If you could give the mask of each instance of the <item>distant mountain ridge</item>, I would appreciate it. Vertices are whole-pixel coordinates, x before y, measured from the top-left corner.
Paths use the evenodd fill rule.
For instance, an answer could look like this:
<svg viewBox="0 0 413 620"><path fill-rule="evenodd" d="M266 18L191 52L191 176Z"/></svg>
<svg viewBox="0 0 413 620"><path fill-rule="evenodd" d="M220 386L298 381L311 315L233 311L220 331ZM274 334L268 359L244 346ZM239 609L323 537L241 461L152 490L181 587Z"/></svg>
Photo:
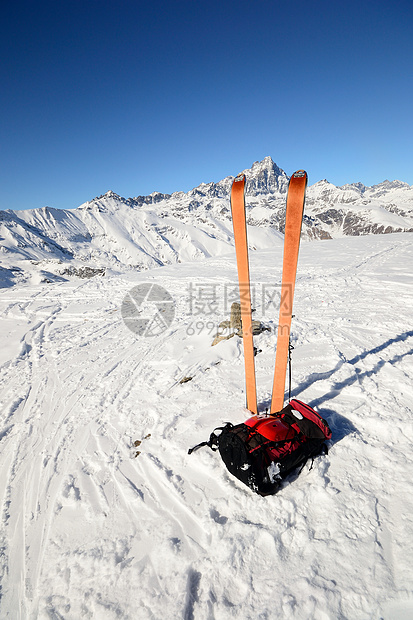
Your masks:
<svg viewBox="0 0 413 620"><path fill-rule="evenodd" d="M233 177L229 176L218 182L203 183L188 192L175 192L171 195L154 192L148 196L124 198L111 191L72 210L45 208L22 211L0 211L0 285L6 286L21 281L33 280L54 281L69 277L91 275L106 270L143 269L232 252L233 238L229 199ZM308 187L302 237L309 239L326 239L345 236L413 231L413 187L400 181L386 181L372 187L357 183L336 187L325 179ZM244 171L247 178L246 195L249 242L253 249L266 249L280 242L285 220L285 203L289 177L269 156Z"/></svg>

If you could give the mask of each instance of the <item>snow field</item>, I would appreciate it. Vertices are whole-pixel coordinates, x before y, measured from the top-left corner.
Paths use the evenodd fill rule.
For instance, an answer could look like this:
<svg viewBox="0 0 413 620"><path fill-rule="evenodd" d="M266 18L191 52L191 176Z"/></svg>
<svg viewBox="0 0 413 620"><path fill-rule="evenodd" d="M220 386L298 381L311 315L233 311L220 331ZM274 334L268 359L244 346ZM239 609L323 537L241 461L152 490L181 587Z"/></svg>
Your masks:
<svg viewBox="0 0 413 620"><path fill-rule="evenodd" d="M133 274L51 285L34 285L0 291L1 336L0 383L1 618L43 619L116 618L207 620L282 618L286 620L405 620L413 614L411 552L413 540L412 307L412 241L409 233L301 244L294 310L292 395L316 407L334 430L328 453L285 482L277 496L262 498L252 493L228 473L217 455L205 448L189 456L186 451L223 422L245 419L243 346L237 337L210 347L215 332L206 326L229 317L190 312L188 293L190 283L216 284L220 295L228 283L237 281L233 255ZM126 329L119 311L125 294L139 282L153 282L165 287L176 300L176 318L164 335L142 339ZM256 316L273 329L256 336L258 393L261 411L270 403L278 312L257 304ZM251 277L258 282L280 282L282 243L273 250L251 252Z"/></svg>

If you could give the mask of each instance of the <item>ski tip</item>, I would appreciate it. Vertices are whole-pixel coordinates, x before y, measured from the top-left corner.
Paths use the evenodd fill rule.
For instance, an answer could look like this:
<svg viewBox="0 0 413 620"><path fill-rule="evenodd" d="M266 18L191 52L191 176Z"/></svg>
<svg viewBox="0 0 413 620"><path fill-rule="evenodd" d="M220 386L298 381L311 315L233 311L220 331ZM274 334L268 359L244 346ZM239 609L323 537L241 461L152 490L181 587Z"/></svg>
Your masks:
<svg viewBox="0 0 413 620"><path fill-rule="evenodd" d="M295 178L301 178L306 177L308 176L305 170L300 169L300 170L297 171L293 173L292 177Z"/></svg>
<svg viewBox="0 0 413 620"><path fill-rule="evenodd" d="M243 182L244 181L245 183L246 178L245 174L241 173L239 173L234 179L233 183Z"/></svg>

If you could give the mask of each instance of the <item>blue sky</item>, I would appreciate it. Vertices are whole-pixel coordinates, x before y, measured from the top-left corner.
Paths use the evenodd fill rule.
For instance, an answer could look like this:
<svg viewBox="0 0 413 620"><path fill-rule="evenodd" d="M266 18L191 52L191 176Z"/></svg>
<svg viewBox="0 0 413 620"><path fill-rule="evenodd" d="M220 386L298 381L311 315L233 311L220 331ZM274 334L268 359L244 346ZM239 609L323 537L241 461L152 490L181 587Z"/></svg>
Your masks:
<svg viewBox="0 0 413 620"><path fill-rule="evenodd" d="M155 192L187 191L202 182L216 181L242 170L268 155L289 174L301 167L308 171L310 184L325 178L337 185L359 181L369 185L394 177L413 185L413 5L412 1L281 1L275 0L205 1L75 0L52 1L4 0L0 28L1 86L0 107L0 209L17 209L43 207L73 208L110 189L126 197Z"/></svg>

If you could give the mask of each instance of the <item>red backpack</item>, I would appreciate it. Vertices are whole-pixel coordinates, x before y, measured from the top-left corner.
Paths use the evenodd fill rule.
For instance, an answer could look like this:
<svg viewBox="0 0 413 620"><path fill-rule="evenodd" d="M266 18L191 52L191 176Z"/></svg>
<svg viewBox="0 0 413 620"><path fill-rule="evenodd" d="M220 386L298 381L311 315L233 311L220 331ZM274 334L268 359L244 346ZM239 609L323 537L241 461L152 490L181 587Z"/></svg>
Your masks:
<svg viewBox="0 0 413 620"><path fill-rule="evenodd" d="M228 470L236 477L254 491L261 495L268 495L276 493L283 479L301 464L301 470L308 459L327 452L325 441L331 438L331 431L326 421L312 408L299 400L294 399L277 414L253 416L244 423L234 425L229 423L212 431L209 441L203 442L189 450L189 454L201 447L207 445L213 450L218 450Z"/></svg>

